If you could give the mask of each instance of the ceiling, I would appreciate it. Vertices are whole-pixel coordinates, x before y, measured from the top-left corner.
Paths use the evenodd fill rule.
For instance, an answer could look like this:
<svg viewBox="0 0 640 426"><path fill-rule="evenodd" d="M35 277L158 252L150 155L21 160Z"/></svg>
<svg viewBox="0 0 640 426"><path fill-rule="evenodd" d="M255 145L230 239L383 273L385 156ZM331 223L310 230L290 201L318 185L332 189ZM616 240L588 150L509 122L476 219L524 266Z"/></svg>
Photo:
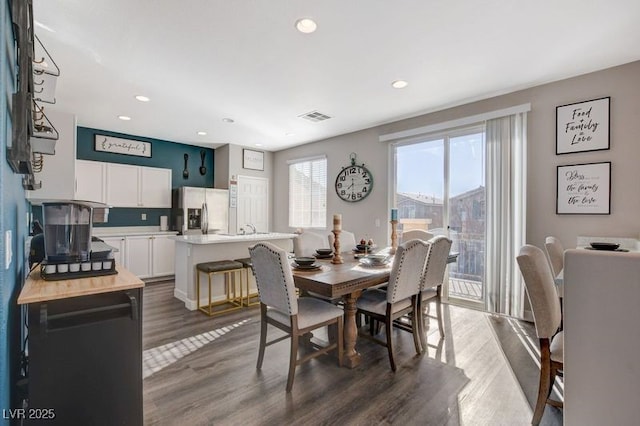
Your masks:
<svg viewBox="0 0 640 426"><path fill-rule="evenodd" d="M274 151L477 100L629 62L640 59L640 0L540 0L536 1L482 0L318 0L186 0L34 0L35 31L61 70L56 89L56 105L48 107L77 114L78 125L214 148L227 142ZM302 34L295 29L295 21L304 17L314 18L318 27L313 34ZM298 117L314 110L332 117L326 121L312 122ZM409 83L405 89L394 89L390 82L401 79ZM152 100L143 104L133 96L145 95ZM119 114L133 118L129 121L118 120Z"/></svg>

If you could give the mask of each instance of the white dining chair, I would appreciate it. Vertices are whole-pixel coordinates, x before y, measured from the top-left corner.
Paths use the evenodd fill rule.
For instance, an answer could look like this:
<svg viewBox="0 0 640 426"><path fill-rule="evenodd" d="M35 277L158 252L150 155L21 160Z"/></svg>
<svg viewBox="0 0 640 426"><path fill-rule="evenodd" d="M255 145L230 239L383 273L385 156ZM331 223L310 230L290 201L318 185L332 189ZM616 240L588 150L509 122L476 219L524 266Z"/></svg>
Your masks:
<svg viewBox="0 0 640 426"><path fill-rule="evenodd" d="M427 241L433 238L435 235L425 230L417 229L413 229L402 232L401 237L401 242L405 242L413 239L417 239Z"/></svg>
<svg viewBox="0 0 640 426"><path fill-rule="evenodd" d="M356 239L354 233L348 231L342 230L339 235L339 239L341 250L342 252L349 251L353 250L357 244ZM332 232L328 234L328 239L329 247L333 249L334 245L335 237Z"/></svg>
<svg viewBox="0 0 640 426"><path fill-rule="evenodd" d="M362 333L359 335L387 347L389 359L392 371L396 372L396 365L394 357L393 334L393 321L409 313L413 319L420 318L419 305L420 284L429 251L429 243L419 240L411 240L400 245L397 250L391 272L388 286L386 291L381 289L372 289L365 292L356 300L357 313L367 316L372 320L384 322L385 326L386 341L382 341L369 334ZM413 336L416 353L420 354L422 350L419 334L421 329L418 322L409 330Z"/></svg>
<svg viewBox="0 0 640 426"><path fill-rule="evenodd" d="M318 356L337 349L338 357L338 364L342 366L343 350L343 310L331 304L315 298L305 297L297 298L291 268L288 261L287 252L268 242L261 242L249 248L260 299L261 317L261 327L257 367L259 371L262 366L266 347L287 338L291 339L289 370L286 388L287 393L291 391L293 385L295 369L300 364ZM337 328L336 341L298 359L299 338L304 335L316 329L334 324ZM269 324L285 332L287 334L267 342L267 328Z"/></svg>
<svg viewBox="0 0 640 426"><path fill-rule="evenodd" d="M548 257L559 297L563 299L564 293L563 271L564 267L564 248L559 239L553 236L549 236L545 238L545 250Z"/></svg>
<svg viewBox="0 0 640 426"><path fill-rule="evenodd" d="M311 257L315 254L317 249L322 248L329 248L326 236L322 234L309 230L305 230L293 238L293 246L295 257Z"/></svg>
<svg viewBox="0 0 640 426"><path fill-rule="evenodd" d="M562 402L550 399L553 384L557 375L562 374L564 357L564 340L562 331L558 332L561 322L561 316L560 303L554 283L552 272L546 256L541 249L531 245L525 245L520 250L517 261L523 277L535 323L536 333L539 339L541 358L540 363L541 367L537 400L533 415L532 424L536 425L540 423L546 403L558 407L563 407Z"/></svg>

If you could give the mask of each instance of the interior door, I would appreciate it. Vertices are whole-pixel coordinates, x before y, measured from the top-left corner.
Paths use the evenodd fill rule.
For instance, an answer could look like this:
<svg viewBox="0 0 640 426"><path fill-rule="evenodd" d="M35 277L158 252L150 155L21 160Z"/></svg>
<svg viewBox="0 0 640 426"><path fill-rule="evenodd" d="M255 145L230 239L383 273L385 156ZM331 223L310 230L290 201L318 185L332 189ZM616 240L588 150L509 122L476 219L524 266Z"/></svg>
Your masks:
<svg viewBox="0 0 640 426"><path fill-rule="evenodd" d="M269 231L269 221L268 212L269 206L268 202L269 192L269 181L267 178L244 176L238 176L237 213L236 232L241 233L241 227L247 232L251 232L245 225L250 224L255 226L258 231L263 232Z"/></svg>

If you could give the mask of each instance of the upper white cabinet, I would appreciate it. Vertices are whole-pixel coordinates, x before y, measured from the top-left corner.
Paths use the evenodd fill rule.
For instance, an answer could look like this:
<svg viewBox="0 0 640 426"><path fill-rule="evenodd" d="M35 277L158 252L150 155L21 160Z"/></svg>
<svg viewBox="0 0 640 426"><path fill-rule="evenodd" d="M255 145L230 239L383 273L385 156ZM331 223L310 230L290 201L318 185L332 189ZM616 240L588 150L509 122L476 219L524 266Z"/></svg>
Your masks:
<svg viewBox="0 0 640 426"><path fill-rule="evenodd" d="M37 204L38 200L66 200L74 198L75 182L75 173L74 162L76 158L76 116L47 109L46 115L58 131L59 139L55 143L55 155L43 155L43 167L41 172L35 174L35 180L42 183L41 189L26 192L26 198Z"/></svg>
<svg viewBox="0 0 640 426"><path fill-rule="evenodd" d="M140 201L142 206L156 208L171 208L171 202L172 169L140 167Z"/></svg>
<svg viewBox="0 0 640 426"><path fill-rule="evenodd" d="M110 163L106 163L106 203L115 207L132 207L165 208L171 208L171 181L172 173L171 169L167 169L137 166Z"/></svg>
<svg viewBox="0 0 640 426"><path fill-rule="evenodd" d="M107 175L107 192L106 203L114 207L141 207L141 203L139 197L140 190L139 173L139 167L137 166L111 163L107 163L107 167L106 171Z"/></svg>
<svg viewBox="0 0 640 426"><path fill-rule="evenodd" d="M106 164L101 162L81 160L76 160L75 165L75 180L74 184L75 188L73 199L85 201L106 202L106 182L105 178Z"/></svg>

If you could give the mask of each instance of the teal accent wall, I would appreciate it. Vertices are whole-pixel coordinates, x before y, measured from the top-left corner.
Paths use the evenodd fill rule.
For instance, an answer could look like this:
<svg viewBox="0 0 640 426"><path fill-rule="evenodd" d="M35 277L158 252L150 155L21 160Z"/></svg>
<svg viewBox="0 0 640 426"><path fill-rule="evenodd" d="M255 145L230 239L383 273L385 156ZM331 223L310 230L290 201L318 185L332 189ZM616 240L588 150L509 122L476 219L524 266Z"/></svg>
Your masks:
<svg viewBox="0 0 640 426"><path fill-rule="evenodd" d="M214 187L214 157L215 153L213 149L197 147L174 142L83 127L77 127L77 158L79 159L172 169L172 188L177 188L181 186ZM171 209L127 208L110 208L108 224L95 224L96 227L104 226L111 227L134 226L159 226L160 216L165 215L171 217ZM95 151L95 135L103 135L135 140L151 143L151 158ZM200 150L206 150L205 165L207 171L205 175L198 173L201 163ZM184 153L189 155L188 165L189 175L187 179L183 178L184 160ZM41 209L34 208L34 217L41 217ZM147 221L141 220L141 213L147 214Z"/></svg>
<svg viewBox="0 0 640 426"><path fill-rule="evenodd" d="M28 228L26 215L28 206L25 197L25 192L22 187L22 176L13 173L7 162L6 153L7 140L11 137L11 112L9 103L16 86L14 66L16 62L10 13L8 0L2 0L0 4L0 135L1 142L0 153L0 321L0 410L20 407L15 388L15 384L18 378L22 336L21 321L21 311L17 304L17 297L24 281L26 270L24 252L25 241L28 233ZM13 258L9 268L5 269L5 239L7 230L11 232ZM9 420L0 417L0 425L9 425Z"/></svg>

